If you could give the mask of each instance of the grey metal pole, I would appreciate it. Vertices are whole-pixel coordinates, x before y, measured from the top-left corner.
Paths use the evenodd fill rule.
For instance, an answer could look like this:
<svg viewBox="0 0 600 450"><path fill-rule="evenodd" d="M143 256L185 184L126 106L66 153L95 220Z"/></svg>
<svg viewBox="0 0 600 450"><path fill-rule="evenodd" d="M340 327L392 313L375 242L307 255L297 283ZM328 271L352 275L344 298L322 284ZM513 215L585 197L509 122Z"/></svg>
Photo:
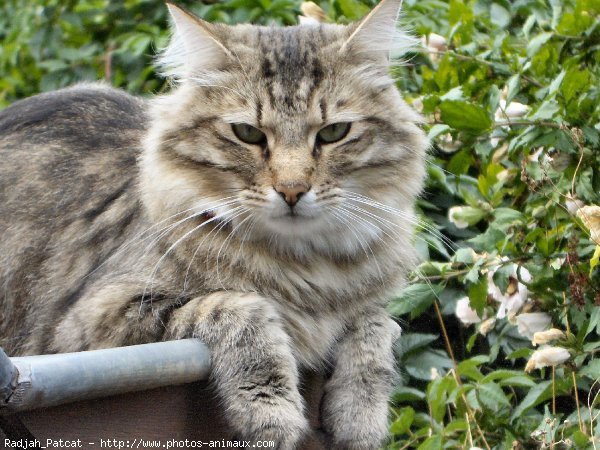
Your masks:
<svg viewBox="0 0 600 450"><path fill-rule="evenodd" d="M16 386L17 370L11 361L0 347L0 410L2 409L2 405L6 404L13 393Z"/></svg>
<svg viewBox="0 0 600 450"><path fill-rule="evenodd" d="M0 350L0 400L2 400L2 388L6 380L13 379L15 368L18 376L7 403L0 402L0 412L15 412L56 405L68 402L186 383L207 379L210 371L210 358L208 349L203 343L195 339L181 340L73 353L8 358Z"/></svg>

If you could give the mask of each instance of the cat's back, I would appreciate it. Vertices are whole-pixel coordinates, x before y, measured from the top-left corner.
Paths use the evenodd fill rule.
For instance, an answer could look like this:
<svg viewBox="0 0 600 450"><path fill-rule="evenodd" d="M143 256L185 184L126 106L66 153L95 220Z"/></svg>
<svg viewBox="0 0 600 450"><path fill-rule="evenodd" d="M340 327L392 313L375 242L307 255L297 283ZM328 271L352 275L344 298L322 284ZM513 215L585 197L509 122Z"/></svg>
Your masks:
<svg viewBox="0 0 600 450"><path fill-rule="evenodd" d="M80 209L85 206L85 199L93 203L95 197L101 196L110 185L120 184L123 179L132 178L140 148L140 137L146 125L144 102L126 93L101 84L86 84L38 95L18 102L0 112L0 212L11 214L12 221L24 215L44 214L48 217L64 216L71 206Z"/></svg>
<svg viewBox="0 0 600 450"><path fill-rule="evenodd" d="M0 112L0 287L0 344L15 349L19 347L3 341L3 336L16 336L33 325L24 326L24 321L34 321L42 301L50 308L49 299L67 299L81 289L83 280L117 248L141 215L137 187L137 162L141 149L141 140L147 123L145 102L126 93L101 84L81 84L73 87L39 95L18 102Z"/></svg>

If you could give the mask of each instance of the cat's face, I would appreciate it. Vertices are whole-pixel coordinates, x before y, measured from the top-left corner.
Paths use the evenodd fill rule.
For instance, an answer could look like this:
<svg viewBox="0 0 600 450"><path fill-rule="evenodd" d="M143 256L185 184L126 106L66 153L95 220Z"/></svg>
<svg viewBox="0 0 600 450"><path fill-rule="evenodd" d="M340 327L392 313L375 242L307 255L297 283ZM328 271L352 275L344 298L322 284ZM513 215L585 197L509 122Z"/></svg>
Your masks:
<svg viewBox="0 0 600 450"><path fill-rule="evenodd" d="M207 210L204 218L230 222L229 226L253 240L268 238L273 244L290 245L297 249L309 244L318 247L336 246L350 252L356 250L358 244L376 239L384 232L362 195L411 214L413 198L420 189L425 141L422 133L416 125L419 117L403 103L389 74L386 52L369 49L362 34L370 32L356 26L318 25L281 28L246 26L230 27L199 22L179 10L172 10L179 42L167 52L165 58L182 81L172 94L159 99L154 106L154 124L148 140L144 167L151 200L163 216L192 208ZM373 24L379 28L386 17ZM374 212L381 218L385 211Z"/></svg>

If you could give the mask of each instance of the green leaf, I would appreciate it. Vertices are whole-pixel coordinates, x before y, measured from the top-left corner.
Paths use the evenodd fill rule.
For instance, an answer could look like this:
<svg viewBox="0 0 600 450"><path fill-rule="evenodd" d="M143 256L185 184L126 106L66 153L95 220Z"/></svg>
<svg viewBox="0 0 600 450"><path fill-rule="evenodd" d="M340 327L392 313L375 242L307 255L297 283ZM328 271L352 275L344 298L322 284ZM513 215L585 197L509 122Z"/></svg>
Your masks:
<svg viewBox="0 0 600 450"><path fill-rule="evenodd" d="M468 292L470 306L475 310L481 319L487 302L488 288L488 284L487 277L483 276L475 283L470 285Z"/></svg>
<svg viewBox="0 0 600 450"><path fill-rule="evenodd" d="M548 380L549 381L544 381L531 388L525 397L516 408L513 409L510 420L513 422L520 419L524 413L533 407L551 398L553 394L552 381ZM557 395L561 395L567 392L571 389L571 382L570 378L556 378L554 389Z"/></svg>
<svg viewBox="0 0 600 450"><path fill-rule="evenodd" d="M573 442L574 442L578 449L589 449L590 442L590 438L589 436L578 429L577 429L569 436Z"/></svg>
<svg viewBox="0 0 600 450"><path fill-rule="evenodd" d="M488 360L487 356L483 361L480 357L476 357L460 362L457 366L457 372L459 375L467 377L473 380L479 381L483 378L483 374L476 368Z"/></svg>
<svg viewBox="0 0 600 450"><path fill-rule="evenodd" d="M509 226L523 221L524 219L523 213L518 211L511 208L502 207L494 209L493 213L495 220L496 225Z"/></svg>
<svg viewBox="0 0 600 450"><path fill-rule="evenodd" d="M337 4L339 5L340 9L345 17L352 20L358 20L364 16L368 13L370 9L363 3L356 0L337 0Z"/></svg>
<svg viewBox="0 0 600 450"><path fill-rule="evenodd" d="M414 409L410 407L405 407L400 410L399 415L396 419L392 424L390 428L391 433L397 435L401 435L407 433L410 429L410 427L414 421L415 413Z"/></svg>
<svg viewBox="0 0 600 450"><path fill-rule="evenodd" d="M582 377L586 377L594 381L598 379L600 372L600 359L594 359L589 361L585 366L578 371L578 375Z"/></svg>
<svg viewBox="0 0 600 450"><path fill-rule="evenodd" d="M555 99L548 99L542 103L531 117L531 119L536 120L545 120L554 118L560 110L560 106Z"/></svg>
<svg viewBox="0 0 600 450"><path fill-rule="evenodd" d="M490 10L490 16L492 23L501 28L505 28L509 25L511 20L511 16L508 10L501 5L497 3L492 3Z"/></svg>
<svg viewBox="0 0 600 450"><path fill-rule="evenodd" d="M402 291L396 299L392 300L388 306L388 310L392 315L397 316L410 313L412 319L417 317L429 307L437 296L443 289L443 285L434 285L423 283L416 283L410 285Z"/></svg>
<svg viewBox="0 0 600 450"><path fill-rule="evenodd" d="M536 36L529 40L527 47L527 55L531 57L535 55L544 44L553 36L553 32L545 32L547 33L542 33Z"/></svg>
<svg viewBox="0 0 600 450"><path fill-rule="evenodd" d="M473 132L481 132L490 128L493 123L487 111L483 108L474 104L461 101L451 100L447 100L440 103L441 118L443 122L458 130L463 130Z"/></svg>
<svg viewBox="0 0 600 450"><path fill-rule="evenodd" d="M560 90L567 104L572 100L581 92L587 91L591 88L590 84L591 76L590 72L586 69L582 70L578 67L574 67L569 69L565 76Z"/></svg>
<svg viewBox="0 0 600 450"><path fill-rule="evenodd" d="M511 77L506 84L507 87L506 104L509 105L518 93L520 88L520 80L521 78L519 74L516 74Z"/></svg>
<svg viewBox="0 0 600 450"><path fill-rule="evenodd" d="M438 136L441 134L446 133L451 129L448 125L444 124L436 124L431 127L431 128L428 134L428 138L431 142L432 141Z"/></svg>
<svg viewBox="0 0 600 450"><path fill-rule="evenodd" d="M503 407L511 407L510 402L500 387L493 382L482 384L478 384L477 390L479 402L485 407L497 413Z"/></svg>
<svg viewBox="0 0 600 450"><path fill-rule="evenodd" d="M416 349L422 348L439 339L439 334L413 333L404 333L400 339L396 343L396 353L400 358L404 355Z"/></svg>
<svg viewBox="0 0 600 450"><path fill-rule="evenodd" d="M418 450L442 450L442 437L438 435L434 435L426 439L417 449Z"/></svg>
<svg viewBox="0 0 600 450"><path fill-rule="evenodd" d="M458 175L466 174L471 166L475 161L474 157L469 149L464 149L454 154L447 166L447 170L452 173Z"/></svg>
<svg viewBox="0 0 600 450"><path fill-rule="evenodd" d="M439 374L445 373L447 369L451 368L454 365L444 350L436 349L432 349L428 348L417 352L412 353L403 359L403 366L407 373L413 377L422 380L431 380L432 368L435 368Z"/></svg>
<svg viewBox="0 0 600 450"><path fill-rule="evenodd" d="M592 277L592 273L600 261L600 245L596 245L594 253L590 261L590 268L589 275L590 279Z"/></svg>
<svg viewBox="0 0 600 450"><path fill-rule="evenodd" d="M399 403L421 401L425 400L425 394L422 390L406 386L400 386L393 391L392 397L392 401L397 404Z"/></svg>
<svg viewBox="0 0 600 450"><path fill-rule="evenodd" d="M585 335L587 337L592 331L596 330L597 334L600 334L600 307L597 306L592 308L592 311L590 316L589 321ZM597 248L600 248L600 246L597 246Z"/></svg>
<svg viewBox="0 0 600 450"><path fill-rule="evenodd" d="M443 420L446 412L447 400L451 391L456 387L456 382L452 377L446 376L448 377L440 377L435 379L428 385L427 392L427 399L433 420L439 423Z"/></svg>

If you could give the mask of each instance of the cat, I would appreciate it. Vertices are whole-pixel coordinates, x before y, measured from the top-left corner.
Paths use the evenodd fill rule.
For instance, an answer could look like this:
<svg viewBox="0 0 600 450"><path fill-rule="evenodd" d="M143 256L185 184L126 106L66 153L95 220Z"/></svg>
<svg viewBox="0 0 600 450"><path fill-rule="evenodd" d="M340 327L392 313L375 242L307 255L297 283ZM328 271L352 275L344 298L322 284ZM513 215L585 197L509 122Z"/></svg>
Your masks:
<svg viewBox="0 0 600 450"><path fill-rule="evenodd" d="M361 21L348 25L321 24L284 27L210 24L169 3L173 34L169 45L159 58L159 66L174 81L171 91L146 101L100 83L86 83L22 100L0 112L0 344L11 356L78 351L192 337L200 338L211 350L213 383L229 422L239 436L254 440L274 440L280 449L295 449L308 428L299 387L299 370L307 369L328 372L321 409L322 426L334 449L376 449L387 437L387 403L396 375L392 345L400 330L385 310L386 300L399 291L415 261L413 245L414 202L422 187L427 140L420 126L421 117L404 103L389 73L390 51L396 44L399 0L384 0Z"/></svg>

